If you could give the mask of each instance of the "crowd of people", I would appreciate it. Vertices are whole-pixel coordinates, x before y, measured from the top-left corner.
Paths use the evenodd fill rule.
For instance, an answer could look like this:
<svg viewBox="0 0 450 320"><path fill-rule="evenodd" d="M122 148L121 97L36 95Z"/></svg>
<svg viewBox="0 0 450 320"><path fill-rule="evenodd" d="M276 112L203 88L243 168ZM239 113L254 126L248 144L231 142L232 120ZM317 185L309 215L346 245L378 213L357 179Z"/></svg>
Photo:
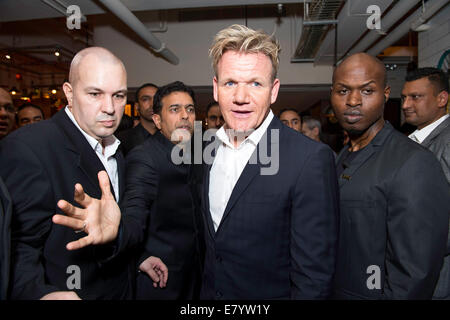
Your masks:
<svg viewBox="0 0 450 320"><path fill-rule="evenodd" d="M450 120L447 113L449 89L448 76L436 68L418 68L407 75L402 91L402 109L406 122L418 127L409 137L397 131L384 117L384 106L390 95L385 66L380 60L365 53L357 53L345 58L333 71L330 99L333 110L349 141L337 155L322 140L321 122L294 109L283 109L276 117L270 108L277 98L281 82L277 77L280 46L274 37L241 25L233 25L218 32L209 51L214 72L213 101L207 106L205 124L207 129L214 130L214 137L199 148L211 151L213 162L176 162L173 155L191 155L195 148L196 97L192 88L179 81L160 86L150 83L143 84L136 91L135 106L139 113L139 124L117 133L127 100L127 72L121 60L104 47L89 47L78 52L71 62L69 80L62 85L68 105L46 121L40 106L25 104L16 111L9 93L0 88L0 230L1 252L0 299L19 300L135 299L140 300L366 299L450 299L450 239L449 235L450 195ZM274 170L268 170L267 154L276 165Z"/></svg>

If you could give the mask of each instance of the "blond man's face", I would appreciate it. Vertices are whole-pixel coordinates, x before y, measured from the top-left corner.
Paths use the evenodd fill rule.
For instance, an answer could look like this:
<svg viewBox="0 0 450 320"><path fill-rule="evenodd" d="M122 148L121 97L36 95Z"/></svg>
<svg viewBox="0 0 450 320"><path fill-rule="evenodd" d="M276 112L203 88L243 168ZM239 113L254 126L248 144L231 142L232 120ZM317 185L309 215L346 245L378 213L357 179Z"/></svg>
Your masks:
<svg viewBox="0 0 450 320"><path fill-rule="evenodd" d="M272 80L272 64L269 57L261 53L242 53L234 51L227 51L222 56L217 65L217 76L213 79L214 98L219 104L221 112L225 121L226 129L233 129L240 132L246 132L259 127L267 115L271 104L275 102L278 94L280 83L278 79Z"/></svg>

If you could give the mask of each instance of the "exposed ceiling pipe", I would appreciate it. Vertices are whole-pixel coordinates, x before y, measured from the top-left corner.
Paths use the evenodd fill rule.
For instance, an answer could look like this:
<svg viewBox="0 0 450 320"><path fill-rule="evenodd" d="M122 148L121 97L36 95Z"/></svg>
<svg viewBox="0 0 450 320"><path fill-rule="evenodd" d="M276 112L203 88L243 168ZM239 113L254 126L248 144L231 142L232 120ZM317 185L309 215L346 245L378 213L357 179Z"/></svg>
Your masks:
<svg viewBox="0 0 450 320"><path fill-rule="evenodd" d="M398 40L403 36L409 32L410 28L420 21L421 24L426 21L432 17L436 12L449 3L449 0L429 0L426 4L426 9L422 14L422 8L418 9L401 24L398 26L383 39L372 48L367 51L367 53L372 55L376 55L394 43Z"/></svg>
<svg viewBox="0 0 450 320"><path fill-rule="evenodd" d="M166 59L171 63L175 65L179 64L179 59L173 52L166 48L164 43L163 43L152 34L148 29L127 7L122 4L120 0L98 0L121 20L126 24L138 35L146 42L150 45L153 50L158 53Z"/></svg>
<svg viewBox="0 0 450 320"><path fill-rule="evenodd" d="M413 8L420 0L409 0L407 1L399 1L382 19L382 27L385 32L392 27L391 26ZM366 36L351 49L348 53L351 54L358 52L363 52L382 35L374 30L369 32Z"/></svg>

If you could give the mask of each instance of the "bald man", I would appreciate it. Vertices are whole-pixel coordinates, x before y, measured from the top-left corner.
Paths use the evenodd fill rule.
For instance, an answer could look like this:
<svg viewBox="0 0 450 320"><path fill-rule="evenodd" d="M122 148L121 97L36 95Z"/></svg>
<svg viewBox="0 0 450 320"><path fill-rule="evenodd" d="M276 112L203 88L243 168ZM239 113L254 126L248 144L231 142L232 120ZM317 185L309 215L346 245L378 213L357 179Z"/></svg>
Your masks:
<svg viewBox="0 0 450 320"><path fill-rule="evenodd" d="M11 299L125 299L131 297L127 257L110 261L101 261L99 256L110 248L104 247L87 248L76 252L67 250L65 246L68 242L81 238L89 228L88 224L78 232L52 224L52 216L62 210L56 205L60 198L74 203L74 185L80 182L89 194L100 196L101 190L97 176L100 171L105 171L111 183L110 197L111 201L119 202L123 199L125 167L123 157L117 150L119 142L113 134L120 122L126 102L127 76L123 63L105 48L91 47L78 52L71 63L69 81L62 86L69 104L50 119L21 128L0 142L0 174L9 190L13 202L12 227L12 242Z"/></svg>
<svg viewBox="0 0 450 320"><path fill-rule="evenodd" d="M4 138L7 135L11 132L14 126L15 112L16 111L14 107L12 99L8 92L1 88L0 89L0 139Z"/></svg>
<svg viewBox="0 0 450 320"><path fill-rule="evenodd" d="M439 163L432 154L397 131L383 117L384 105L389 97L390 89L387 85L385 67L378 59L367 54L359 53L346 58L334 71L331 95L331 103L340 124L349 135L350 143L340 153L336 161L340 192L340 224L338 258L335 276L335 297L339 299L431 299L446 250L450 202L450 190Z"/></svg>

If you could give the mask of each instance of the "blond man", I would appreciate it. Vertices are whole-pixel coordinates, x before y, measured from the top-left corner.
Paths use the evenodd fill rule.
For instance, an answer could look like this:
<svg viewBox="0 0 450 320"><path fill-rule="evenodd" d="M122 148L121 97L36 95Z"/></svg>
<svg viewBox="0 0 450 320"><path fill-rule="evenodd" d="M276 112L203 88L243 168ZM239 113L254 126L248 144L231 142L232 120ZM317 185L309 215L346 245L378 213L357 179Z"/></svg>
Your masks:
<svg viewBox="0 0 450 320"><path fill-rule="evenodd" d="M276 40L261 31L256 31L241 25L233 25L217 33L210 50L215 75L213 80L214 96L219 105L226 124L215 133L220 143L213 163L207 167L203 193L206 197L203 209L206 221L206 254L202 293L203 299L321 299L329 297L334 269L337 234L337 186L332 151L326 146L307 139L301 134L286 127L271 111L270 105L276 101L280 85L277 75L280 48ZM276 170L266 171L268 154L271 159L270 166Z"/></svg>

